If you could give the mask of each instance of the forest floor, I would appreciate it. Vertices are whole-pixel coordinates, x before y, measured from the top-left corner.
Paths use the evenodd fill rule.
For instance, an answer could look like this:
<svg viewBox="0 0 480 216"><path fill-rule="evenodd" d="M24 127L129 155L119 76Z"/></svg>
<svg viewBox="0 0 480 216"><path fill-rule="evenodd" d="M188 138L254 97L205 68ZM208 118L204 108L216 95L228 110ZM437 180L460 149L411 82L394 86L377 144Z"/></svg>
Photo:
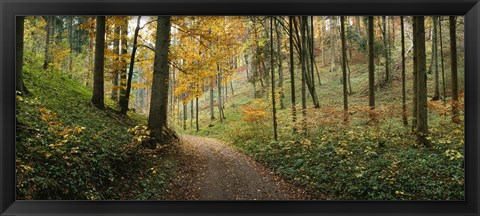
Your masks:
<svg viewBox="0 0 480 216"><path fill-rule="evenodd" d="M189 135L181 135L182 141L180 145L179 164L180 169L176 180L172 181L170 191L170 199L177 200L293 200L304 200L308 198L304 190L295 186L279 177L275 175L269 170L249 157L238 152L235 148L216 139Z"/></svg>

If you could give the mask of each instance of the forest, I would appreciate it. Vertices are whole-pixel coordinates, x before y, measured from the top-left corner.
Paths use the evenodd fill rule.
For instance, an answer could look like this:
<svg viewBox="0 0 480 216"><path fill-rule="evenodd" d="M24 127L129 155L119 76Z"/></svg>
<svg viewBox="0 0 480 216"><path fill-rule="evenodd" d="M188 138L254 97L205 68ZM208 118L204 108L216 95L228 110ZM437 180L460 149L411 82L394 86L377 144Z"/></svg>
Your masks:
<svg viewBox="0 0 480 216"><path fill-rule="evenodd" d="M464 18L459 16L16 16L16 198L22 200L464 200Z"/></svg>

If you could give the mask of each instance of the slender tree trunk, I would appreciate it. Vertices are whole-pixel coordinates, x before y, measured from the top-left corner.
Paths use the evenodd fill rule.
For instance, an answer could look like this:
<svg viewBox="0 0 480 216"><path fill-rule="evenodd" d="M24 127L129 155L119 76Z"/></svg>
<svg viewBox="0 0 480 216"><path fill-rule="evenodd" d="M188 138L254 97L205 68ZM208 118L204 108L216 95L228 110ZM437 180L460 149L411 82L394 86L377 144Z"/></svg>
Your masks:
<svg viewBox="0 0 480 216"><path fill-rule="evenodd" d="M434 97L431 99L434 100L438 100L440 99L439 80L438 61L437 39L438 41L437 33L438 19L437 15L432 17L433 21L433 34L432 38L433 50L433 61L432 59L434 66L435 84Z"/></svg>
<svg viewBox="0 0 480 216"><path fill-rule="evenodd" d="M171 97L170 98L170 112L173 119L174 114L174 110L175 94L175 71L173 67L171 70L172 71L171 75L171 79L169 80L170 92Z"/></svg>
<svg viewBox="0 0 480 216"><path fill-rule="evenodd" d="M310 31L310 27L308 23L308 17L302 17L302 22L305 22L305 32L303 33L305 36L307 41L304 43L306 44L305 49L305 61L307 69L306 76L305 75L306 83L307 87L312 98L313 103L315 108L319 108L320 106L314 83L314 78L313 63L314 63L312 46L313 44L311 38L313 36Z"/></svg>
<svg viewBox="0 0 480 216"><path fill-rule="evenodd" d="M217 66L218 71L217 80L218 99L218 104L219 116L220 122L223 122L224 116L223 110L222 93L222 85L221 87L222 79L222 72L220 68L220 67Z"/></svg>
<svg viewBox="0 0 480 216"><path fill-rule="evenodd" d="M434 58L435 60L435 54L434 49L435 51L435 45L433 41L434 33L434 24L435 26L434 16L432 16L431 19L433 24L431 30L430 38L432 42L431 45L431 58L430 65L429 65L427 73L430 74L432 74L432 71L434 67L435 63Z"/></svg>
<svg viewBox="0 0 480 216"><path fill-rule="evenodd" d="M442 99L445 106L446 104L446 88L445 81L444 64L444 60L443 45L442 28L441 18L440 20L439 18L439 31L440 49L441 62L442 84L443 95Z"/></svg>
<svg viewBox="0 0 480 216"><path fill-rule="evenodd" d="M306 63L307 56L306 37L305 33L306 27L306 23L305 22L306 18L302 17L300 28L301 38L301 51L300 56L301 54L302 75L302 81L301 79L302 87L301 85L302 93L302 126L303 134L306 134L306 128L307 124L306 119L307 115L306 106L306 76L307 72Z"/></svg>
<svg viewBox="0 0 480 216"><path fill-rule="evenodd" d="M105 27L105 16L96 16L96 34L95 45L94 78L94 82L93 95L91 101L94 106L101 110L105 109L104 100L104 61Z"/></svg>
<svg viewBox="0 0 480 216"><path fill-rule="evenodd" d="M15 67L16 81L16 91L20 92L22 94L27 94L29 93L23 82L23 60L24 38L24 16L16 16L16 63Z"/></svg>
<svg viewBox="0 0 480 216"><path fill-rule="evenodd" d="M112 86L111 99L115 101L117 101L119 97L119 87L118 89L119 83L119 69L120 69L118 65L121 65L121 59L119 55L120 51L120 46L119 48L120 40L120 25L116 24L114 32L114 43L113 41L114 47L113 49L114 53L114 68L112 76L113 76L112 82Z"/></svg>
<svg viewBox="0 0 480 216"><path fill-rule="evenodd" d="M45 47L44 60L43 69L47 69L48 68L50 63L51 63L50 54L50 48L51 32L51 28L53 24L52 20L52 16L46 16L46 40Z"/></svg>
<svg viewBox="0 0 480 216"><path fill-rule="evenodd" d="M416 22L417 17L413 15L412 19L413 33L413 48L414 46L413 60L413 107L412 130L417 130L417 119L418 95L418 75L417 77L418 71L417 65L418 57L418 45L417 47L418 42L417 33L416 35L417 29L417 20Z"/></svg>
<svg viewBox="0 0 480 216"><path fill-rule="evenodd" d="M296 132L296 125L295 127L296 121L296 105L295 86L294 65L294 60L293 45L294 47L293 40L293 18L295 17L289 16L289 44L290 68L290 78L291 88L292 118L294 132Z"/></svg>
<svg viewBox="0 0 480 216"><path fill-rule="evenodd" d="M68 33L69 51L69 61L68 65L69 73L69 77L72 77L73 61L73 16L68 16L67 19L67 24L68 30L67 35Z"/></svg>
<svg viewBox="0 0 480 216"><path fill-rule="evenodd" d="M344 21L345 17L341 15L340 19L341 19L341 34L342 54L342 71L343 95L344 115L344 122L348 122L348 103L347 84L347 77L346 60L347 54L346 56L345 36Z"/></svg>
<svg viewBox="0 0 480 216"><path fill-rule="evenodd" d="M148 122L148 128L151 132L151 136L158 140L165 141L170 137L166 137L165 133L167 129L167 117L168 95L168 81L169 75L168 56L168 52L170 41L169 34L170 36L170 16L158 16L156 35L155 50L154 72L153 73L152 88L150 108ZM157 142L150 142L148 147L155 148Z"/></svg>
<svg viewBox="0 0 480 216"><path fill-rule="evenodd" d="M369 62L368 66L369 70L369 107L372 112L375 108L375 75L374 54L374 33L373 16L369 16L368 19L368 46ZM370 116L372 124L376 122L375 116L371 112Z"/></svg>
<svg viewBox="0 0 480 216"><path fill-rule="evenodd" d="M190 102L190 112L191 110L190 115L190 128L193 128L194 110L194 104L192 99Z"/></svg>
<svg viewBox="0 0 480 216"><path fill-rule="evenodd" d="M404 126L408 126L407 110L406 105L406 94L405 75L405 50L404 31L404 17L402 16L400 17L401 33L401 48L402 68L402 114L403 124Z"/></svg>
<svg viewBox="0 0 480 216"><path fill-rule="evenodd" d="M183 121L183 130L186 130L187 113L187 102L185 100L186 97L184 93L183 95L183 99L182 103L183 107L182 112L183 110L183 116L182 121L183 119L182 123Z"/></svg>
<svg viewBox="0 0 480 216"><path fill-rule="evenodd" d="M273 57L274 53L273 38L273 17L270 17L270 52L271 80L271 84L272 104L273 123L274 133L274 140L276 141L278 136L277 132L277 128L276 109L275 98L276 98L275 94L275 90L274 67L274 61Z"/></svg>
<svg viewBox="0 0 480 216"><path fill-rule="evenodd" d="M333 18L330 18L330 49L331 53L330 57L331 65L330 63L331 69L330 67L330 72L334 72L335 70L335 48L334 37L336 26L335 28L336 22L336 21L335 17L331 17Z"/></svg>
<svg viewBox="0 0 480 216"><path fill-rule="evenodd" d="M456 21L455 16L450 16L449 18L450 30L450 38L451 68L452 102L452 121L455 123L460 123L459 113L458 106L458 87L457 66L457 55L456 34Z"/></svg>
<svg viewBox="0 0 480 216"><path fill-rule="evenodd" d="M130 63L128 75L126 90L126 96L120 102L121 113L122 115L126 115L127 114L129 101L131 89L131 85L133 76L133 72L136 54L137 46L137 40L139 32L141 16L139 16L137 20L137 24L135 29L133 41L132 52L130 60Z"/></svg>
<svg viewBox="0 0 480 216"><path fill-rule="evenodd" d="M279 81L280 97L280 109L285 109L284 100L284 95L283 84L284 80L283 73L283 58L281 46L282 44L282 34L279 23L276 23L275 30L276 28L277 40L277 49L278 69Z"/></svg>
<svg viewBox="0 0 480 216"><path fill-rule="evenodd" d="M390 62L388 50L388 40L389 42L388 35L388 26L386 25L387 21L387 20L386 16L382 16L383 33L384 47L385 68L385 80L387 83L390 79Z"/></svg>
<svg viewBox="0 0 480 216"><path fill-rule="evenodd" d="M213 120L215 119L214 112L214 94L213 90L215 82L214 84L214 81L212 76L210 83L210 99L209 97L210 101L210 119Z"/></svg>
<svg viewBox="0 0 480 216"><path fill-rule="evenodd" d="M128 17L123 17L123 22L121 26L121 58L122 58L120 66L121 67L120 72L120 86L119 107L122 107L126 100L126 95L127 75L127 62L125 59L125 57L128 51L128 20L129 22Z"/></svg>
<svg viewBox="0 0 480 216"><path fill-rule="evenodd" d="M196 123L196 130L198 133L199 129L199 117L198 119L199 113L199 103L198 96L195 98L196 102L196 117L195 115Z"/></svg>
<svg viewBox="0 0 480 216"><path fill-rule="evenodd" d="M416 20L417 24L417 29L416 33L417 37L417 77L418 84L417 105L417 137L419 142L426 146L430 146L430 144L426 138L428 134L427 103L427 98L426 65L425 38L424 16L418 16Z"/></svg>
<svg viewBox="0 0 480 216"><path fill-rule="evenodd" d="M321 57L322 63L322 67L325 67L326 62L325 57L325 48L324 44L326 29L325 25L326 26L324 18L324 16L319 17L321 18L320 24L321 26L321 34L320 38L321 44L321 50L322 54Z"/></svg>

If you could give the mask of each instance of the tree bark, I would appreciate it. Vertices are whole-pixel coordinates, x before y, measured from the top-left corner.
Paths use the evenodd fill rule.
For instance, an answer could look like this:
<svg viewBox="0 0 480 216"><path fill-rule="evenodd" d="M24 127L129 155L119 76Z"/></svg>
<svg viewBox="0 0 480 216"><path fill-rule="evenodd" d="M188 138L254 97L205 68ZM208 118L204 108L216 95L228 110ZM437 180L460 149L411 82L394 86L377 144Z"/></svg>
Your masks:
<svg viewBox="0 0 480 216"><path fill-rule="evenodd" d="M211 78L210 85L210 99L209 97L210 101L210 119L213 120L215 119L214 112L214 94L213 90L214 86L214 82L213 78Z"/></svg>
<svg viewBox="0 0 480 216"><path fill-rule="evenodd" d="M320 38L321 44L321 50L322 54L321 57L322 63L322 67L325 67L325 61L326 63L325 56L325 48L324 44L325 36L324 37L326 30L324 16L319 17L321 18L320 24L321 26L321 34Z"/></svg>
<svg viewBox="0 0 480 216"><path fill-rule="evenodd" d="M51 28L53 24L52 20L52 16L46 16L46 28L45 26L46 32L46 40L45 47L44 60L43 69L47 69L49 66L51 62L50 56L50 52Z"/></svg>
<svg viewBox="0 0 480 216"><path fill-rule="evenodd" d="M170 16L158 16L155 47L155 56L151 95L151 99L148 123L148 129L151 130L151 136L158 141L167 141L170 137L164 132L168 131L167 126L168 88L169 70L168 59L168 53L170 42ZM148 146L150 148L155 148L155 142L150 142Z"/></svg>
<svg viewBox="0 0 480 216"><path fill-rule="evenodd" d="M101 110L105 109L104 100L104 65L105 31L105 16L96 16L96 28L95 49L94 72L94 80L93 95L91 101L94 106Z"/></svg>
<svg viewBox="0 0 480 216"><path fill-rule="evenodd" d="M446 105L446 88L445 81L444 64L444 60L443 45L442 28L441 18L440 20L439 18L439 36L440 48L441 64L442 82L443 97L442 98L444 105Z"/></svg>
<svg viewBox="0 0 480 216"><path fill-rule="evenodd" d="M122 104L125 103L126 99L126 95L127 75L127 62L125 59L125 57L128 51L128 41L127 43L128 37L128 17L123 17L123 22L121 26L121 61L120 68L121 66L120 73L120 81L119 88L120 92L119 101L119 107L122 107Z"/></svg>
<svg viewBox="0 0 480 216"><path fill-rule="evenodd" d="M199 103L198 96L195 98L196 102L196 117L195 115L196 121L196 130L198 133L199 129L199 117L198 119L199 115Z"/></svg>
<svg viewBox="0 0 480 216"><path fill-rule="evenodd" d="M331 63L330 66L330 72L334 72L335 70L335 49L334 36L336 27L335 26L336 22L335 17L331 17L330 20L330 49L331 53L330 58Z"/></svg>
<svg viewBox="0 0 480 216"><path fill-rule="evenodd" d="M433 54L433 58L434 70L435 82L434 95L432 99L433 100L438 100L440 99L439 80L438 61L437 39L438 41L437 33L438 19L437 15L432 17L433 21L433 30L432 43L433 51L432 49Z"/></svg>
<svg viewBox="0 0 480 216"><path fill-rule="evenodd" d="M293 45L294 47L293 40L293 18L295 17L289 16L289 44L290 68L290 76L291 90L292 116L292 120L294 132L296 132L296 128L295 126L297 118L296 115L296 105L295 86L294 65L294 60Z"/></svg>
<svg viewBox="0 0 480 216"><path fill-rule="evenodd" d="M369 107L372 112L375 108L375 75L374 54L374 33L373 16L369 16L368 19L368 56L369 61L368 65L369 71ZM373 123L377 122L373 114L370 115L372 123Z"/></svg>
<svg viewBox="0 0 480 216"><path fill-rule="evenodd" d="M385 67L385 80L387 83L390 79L390 62L389 53L388 40L389 42L388 33L388 26L386 25L387 21L387 17L386 16L382 16L383 34L384 49Z"/></svg>
<svg viewBox="0 0 480 216"><path fill-rule="evenodd" d="M279 81L280 97L280 109L285 109L284 100L283 81L284 83L283 70L283 58L281 46L282 44L282 33L280 29L280 23L276 23L276 28L275 26L277 37L277 49L278 69ZM275 21L278 22L280 21Z"/></svg>
<svg viewBox="0 0 480 216"><path fill-rule="evenodd" d="M341 34L342 54L342 71L343 95L344 115L344 122L348 122L348 102L347 83L347 77L346 60L347 54L346 56L345 36L344 19L346 18L343 16L340 17L341 21Z"/></svg>
<svg viewBox="0 0 480 216"><path fill-rule="evenodd" d="M72 77L73 61L73 16L68 16L67 19L67 25L68 29L67 30L69 46L69 62L68 66L69 72L69 77Z"/></svg>
<svg viewBox="0 0 480 216"><path fill-rule="evenodd" d="M417 99L417 138L419 142L428 147L430 143L427 139L428 132L427 105L427 98L426 65L425 38L424 19L423 15L416 18L417 26L416 24L417 32L416 30L417 40L417 71L418 90Z"/></svg>
<svg viewBox="0 0 480 216"><path fill-rule="evenodd" d="M274 140L276 141L278 136L277 131L276 109L275 99L276 97L275 92L274 65L273 54L274 56L273 36L273 17L270 17L270 54L271 80L271 84L272 104L273 123L274 133Z"/></svg>
<svg viewBox="0 0 480 216"><path fill-rule="evenodd" d="M402 69L402 116L403 124L404 126L408 126L407 110L406 105L406 94L405 75L405 50L404 31L404 17L402 16L400 17L401 27L401 50L402 66L401 71Z"/></svg>
<svg viewBox="0 0 480 216"><path fill-rule="evenodd" d="M16 73L16 91L20 92L22 94L27 94L29 93L23 82L23 60L24 38L24 16L16 16L16 63L15 67Z"/></svg>
<svg viewBox="0 0 480 216"><path fill-rule="evenodd" d="M301 40L301 54L300 52L301 57L302 73L301 87L302 95L302 126L303 134L306 134L306 128L307 124L306 119L307 112L306 111L306 77L307 71L306 64L307 52L306 41L305 28L306 28L305 24L306 17L301 17L302 19L300 24Z"/></svg>
<svg viewBox="0 0 480 216"><path fill-rule="evenodd" d="M120 42L120 25L116 24L114 32L114 40L113 45L114 59L113 61L115 65L114 64L114 69L112 75L113 77L112 82L112 86L111 99L115 101L117 101L119 97L119 72L120 68L119 65L121 65L121 59L119 54L120 52L120 46L119 48Z"/></svg>
<svg viewBox="0 0 480 216"><path fill-rule="evenodd" d="M450 30L450 38L451 68L452 102L452 121L455 123L460 123L459 113L458 106L458 85L457 64L457 55L456 34L456 21L455 16L450 16L449 18Z"/></svg>
<svg viewBox="0 0 480 216"><path fill-rule="evenodd" d="M137 20L137 24L134 33L133 43L129 69L127 83L126 89L125 96L120 102L120 106L121 110L120 112L123 116L127 114L129 101L131 89L131 85L133 76L133 72L136 54L137 46L137 40L139 32L141 16L139 16Z"/></svg>
<svg viewBox="0 0 480 216"><path fill-rule="evenodd" d="M413 40L414 53L413 54L413 103L412 107L413 109L412 126L412 130L416 131L417 125L417 119L418 95L418 75L417 77L418 71L417 65L418 59L418 48L417 43L418 45L417 38L417 33L416 35L417 29L417 20L416 22L417 17L413 16L412 18Z"/></svg>

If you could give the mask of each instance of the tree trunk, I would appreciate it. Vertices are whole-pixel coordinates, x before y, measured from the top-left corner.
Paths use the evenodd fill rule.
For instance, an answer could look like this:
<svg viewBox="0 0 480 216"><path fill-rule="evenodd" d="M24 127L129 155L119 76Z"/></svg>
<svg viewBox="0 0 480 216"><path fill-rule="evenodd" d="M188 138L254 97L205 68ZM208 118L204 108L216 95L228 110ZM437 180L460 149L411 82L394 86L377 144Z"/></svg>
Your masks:
<svg viewBox="0 0 480 216"><path fill-rule="evenodd" d="M209 97L210 101L210 119L213 120L215 119L214 112L214 94L213 90L214 86L214 82L213 78L211 78L210 85L210 99Z"/></svg>
<svg viewBox="0 0 480 216"><path fill-rule="evenodd" d="M73 61L73 16L68 16L67 19L67 24L68 30L67 35L68 33L69 51L69 55L68 59L69 59L68 67L69 73L69 77L72 77Z"/></svg>
<svg viewBox="0 0 480 216"><path fill-rule="evenodd" d="M412 18L413 40L414 53L413 54L413 103L412 107L413 109L412 126L412 130L416 131L417 125L417 112L418 102L417 104L418 99L417 94L418 96L418 75L417 77L418 71L417 65L418 57L418 45L417 47L418 42L417 33L416 35L417 27L417 20L416 22L417 17L413 16Z"/></svg>
<svg viewBox="0 0 480 216"><path fill-rule="evenodd" d="M190 112L191 110L190 115L190 128L193 128L194 110L194 104L192 99L190 102Z"/></svg>
<svg viewBox="0 0 480 216"><path fill-rule="evenodd" d="M400 17L401 33L401 48L402 68L402 116L403 124L404 126L408 126L407 112L406 107L406 94L405 75L405 50L404 31L404 17L402 16Z"/></svg>
<svg viewBox="0 0 480 216"><path fill-rule="evenodd" d="M441 18L440 20L439 18L439 31L440 49L441 63L442 81L442 85L443 95L442 99L445 106L446 104L446 90L445 79L444 66L444 62L443 45L442 28Z"/></svg>
<svg viewBox="0 0 480 216"><path fill-rule="evenodd" d="M51 64L50 53L51 28L53 24L52 20L52 16L46 16L46 28L45 26L46 32L46 40L45 47L44 60L43 69L48 69L50 62Z"/></svg>
<svg viewBox="0 0 480 216"><path fill-rule="evenodd" d="M24 16L16 16L16 62L15 67L16 73L16 91L20 92L22 94L27 94L29 93L24 84L23 79L23 60L24 38Z"/></svg>
<svg viewBox="0 0 480 216"><path fill-rule="evenodd" d="M335 70L335 49L334 36L336 27L335 26L336 22L335 17L331 17L333 18L330 18L330 49L331 53L330 57L331 65L330 63L331 69L330 67L330 72L334 72Z"/></svg>
<svg viewBox="0 0 480 216"><path fill-rule="evenodd" d="M280 109L285 109L284 100L283 81L284 83L283 70L283 58L281 46L282 44L282 33L280 29L280 24L278 23L276 23L276 28L275 26L277 37L277 49L278 69L279 81L280 97Z"/></svg>
<svg viewBox="0 0 480 216"><path fill-rule="evenodd" d="M321 57L322 63L322 67L325 67L326 62L325 57L325 48L324 43L326 30L324 16L321 16L321 22L320 20L321 30L321 34L320 38L321 44L321 51L322 55Z"/></svg>
<svg viewBox="0 0 480 216"><path fill-rule="evenodd" d="M306 28L305 23L306 18L302 17L302 20L300 24L301 42L301 54L300 52L301 57L302 73L302 78L301 82L302 84L301 88L302 94L302 126L303 134L306 134L306 125L307 127L306 117L307 113L306 112L306 78L307 70L306 65L307 53L305 29Z"/></svg>
<svg viewBox="0 0 480 216"><path fill-rule="evenodd" d="M437 39L438 41L437 33L438 19L437 15L432 17L433 21L433 34L432 38L433 56L434 71L435 79L435 86L434 95L432 99L433 100L438 100L440 99L439 80L438 62L438 58Z"/></svg>
<svg viewBox="0 0 480 216"><path fill-rule="evenodd" d="M224 116L223 110L222 93L222 84L221 86L222 80L222 72L219 66L217 65L218 74L217 77L217 82L218 100L218 104L219 116L220 122L223 122Z"/></svg>
<svg viewBox="0 0 480 216"><path fill-rule="evenodd" d="M113 77L112 82L112 86L111 99L115 101L117 101L119 97L119 69L120 69L119 65L121 65L121 59L119 54L120 52L120 46L119 48L120 42L120 25L116 24L114 32L114 40L113 44L114 48L113 47L114 55L114 61L113 59L114 65L114 69L112 75Z"/></svg>
<svg viewBox="0 0 480 216"><path fill-rule="evenodd" d="M123 100L120 101L120 105L121 111L120 111L122 115L126 115L127 114L129 101L131 89L131 85L133 76L133 72L136 54L137 46L137 40L139 32L141 16L139 16L137 20L137 24L134 33L133 43L129 69L127 82L126 91L126 95Z"/></svg>
<svg viewBox="0 0 480 216"><path fill-rule="evenodd" d="M293 45L294 47L293 40L293 17L289 15L289 44L290 68L290 76L291 90L292 116L292 120L294 132L296 131L296 126L295 128L296 120L296 105L295 86L294 65L294 60Z"/></svg>
<svg viewBox="0 0 480 216"><path fill-rule="evenodd" d="M460 123L459 113L458 108L458 87L457 66L457 55L456 34L456 21L455 16L450 16L449 18L450 30L450 38L451 68L452 102L452 121L455 123Z"/></svg>
<svg viewBox="0 0 480 216"><path fill-rule="evenodd" d="M170 16L158 16L155 47L155 56L151 95L151 99L148 123L148 128L151 132L151 136L159 141L167 141L172 135L168 136L167 131L167 117L168 95L168 80L169 76L168 53L170 42L169 36L170 36ZM155 142L150 142L147 147L155 148Z"/></svg>
<svg viewBox="0 0 480 216"><path fill-rule="evenodd" d="M128 17L123 17L123 22L121 26L121 56L120 73L120 82L119 87L120 85L119 107L122 107L126 100L126 95L127 75L127 62L125 59L125 57L128 51L128 20L129 22Z"/></svg>
<svg viewBox="0 0 480 216"><path fill-rule="evenodd" d="M183 124L183 130L186 130L187 113L187 102L185 100L186 97L184 92L182 99L183 98L184 101L182 101L183 109L182 108L183 114L183 119L182 117L183 122L182 120Z"/></svg>
<svg viewBox="0 0 480 216"><path fill-rule="evenodd" d="M341 34L342 54L342 71L343 95L344 115L344 122L348 122L348 103L347 84L347 77L346 60L347 54L346 56L345 36L344 21L345 17L341 15L340 20L341 18L340 26L341 24Z"/></svg>
<svg viewBox="0 0 480 216"><path fill-rule="evenodd" d="M175 88L175 70L172 68L171 78L169 79L170 95L170 113L173 119L174 113L174 106L175 98L174 94Z"/></svg>
<svg viewBox="0 0 480 216"><path fill-rule="evenodd" d="M195 115L196 121L196 130L198 133L199 129L199 117L198 119L199 113L199 103L198 96L195 98L196 102L196 117Z"/></svg>
<svg viewBox="0 0 480 216"><path fill-rule="evenodd" d="M276 141L278 136L277 131L277 125L275 101L276 96L275 93L275 88L274 69L274 62L273 57L274 53L273 38L273 17L270 17L270 57L271 77L271 84L272 104L273 123L274 133L274 140Z"/></svg>
<svg viewBox="0 0 480 216"><path fill-rule="evenodd" d="M95 45L94 76L94 80L93 95L91 101L94 106L101 110L105 109L104 100L104 58L105 36L105 16L96 16L96 32Z"/></svg>
<svg viewBox="0 0 480 216"><path fill-rule="evenodd" d="M369 16L368 19L368 46L369 62L368 66L369 70L369 107L372 112L375 108L375 75L374 54L374 33L373 16ZM371 113L370 115L372 124L376 122L375 116Z"/></svg>
<svg viewBox="0 0 480 216"><path fill-rule="evenodd" d="M417 138L419 142L426 146L431 146L427 138L428 133L427 104L427 98L426 65L425 38L424 16L418 16L416 20L417 24L416 26L417 30L416 32L417 38L417 79L418 83L417 106Z"/></svg>
<svg viewBox="0 0 480 216"><path fill-rule="evenodd" d="M383 35L384 49L383 48L384 53L385 63L385 80L387 83L390 79L390 61L388 49L388 40L389 42L388 35L388 26L386 25L387 21L387 20L386 16L382 16Z"/></svg>
<svg viewBox="0 0 480 216"><path fill-rule="evenodd" d="M302 17L302 22L306 23L305 24L305 32L301 33L304 34L306 38L305 47L305 61L307 69L306 70L306 77L305 75L306 83L307 87L312 98L313 102L315 108L319 108L320 106L314 83L314 76L313 65L314 61L313 56L313 49L312 51L313 44L311 40L312 35L313 36L310 32L310 27L308 23L308 19L305 15L305 17Z"/></svg>

